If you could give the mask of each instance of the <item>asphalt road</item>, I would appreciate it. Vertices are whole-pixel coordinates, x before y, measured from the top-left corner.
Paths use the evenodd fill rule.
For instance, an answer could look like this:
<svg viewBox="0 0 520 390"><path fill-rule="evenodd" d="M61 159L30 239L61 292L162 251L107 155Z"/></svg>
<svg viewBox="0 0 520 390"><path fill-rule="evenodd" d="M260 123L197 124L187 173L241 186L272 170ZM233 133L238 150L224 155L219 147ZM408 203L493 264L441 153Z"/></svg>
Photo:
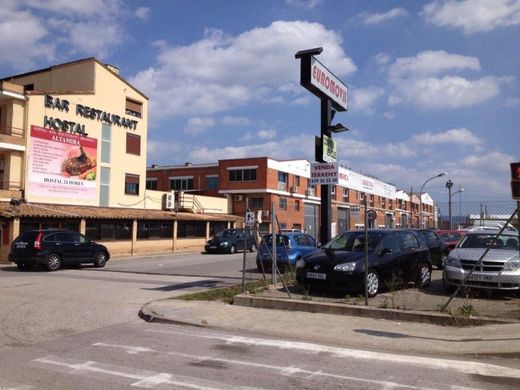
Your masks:
<svg viewBox="0 0 520 390"><path fill-rule="evenodd" d="M51 273L40 270L20 272L13 266L0 266L0 389L118 389L134 387L162 389L310 389L323 388L384 389L389 388L434 389L511 389L520 387L518 380L507 378L507 360L463 361L450 360L445 357L396 355L331 346L288 339L283 340L256 335L247 331L228 333L196 328L144 323L138 316L139 309L147 302L236 281L241 278L242 258L241 253L233 255L209 255L191 254L150 257L111 261L106 269L100 271L90 267L61 270ZM235 269L236 275L229 275L229 269ZM220 271L227 277L219 278Z"/></svg>

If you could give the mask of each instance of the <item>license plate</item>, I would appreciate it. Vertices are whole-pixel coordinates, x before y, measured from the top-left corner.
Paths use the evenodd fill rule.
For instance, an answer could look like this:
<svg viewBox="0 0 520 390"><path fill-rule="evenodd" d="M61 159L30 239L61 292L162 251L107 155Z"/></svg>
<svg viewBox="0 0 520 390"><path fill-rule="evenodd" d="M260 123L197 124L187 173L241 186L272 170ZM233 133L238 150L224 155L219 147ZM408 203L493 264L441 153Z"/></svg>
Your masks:
<svg viewBox="0 0 520 390"><path fill-rule="evenodd" d="M306 276L308 277L306 278L316 279L325 280L326 278L326 274L323 273L307 272Z"/></svg>
<svg viewBox="0 0 520 390"><path fill-rule="evenodd" d="M16 243L15 246L16 248L21 249L25 249L27 247L27 243L23 242L18 242L20 243Z"/></svg>
<svg viewBox="0 0 520 390"><path fill-rule="evenodd" d="M214 246L209 246L210 249L215 249L218 247Z"/></svg>
<svg viewBox="0 0 520 390"><path fill-rule="evenodd" d="M468 280L479 281L490 281L493 279L492 276L488 275L476 274L471 274L468 276Z"/></svg>

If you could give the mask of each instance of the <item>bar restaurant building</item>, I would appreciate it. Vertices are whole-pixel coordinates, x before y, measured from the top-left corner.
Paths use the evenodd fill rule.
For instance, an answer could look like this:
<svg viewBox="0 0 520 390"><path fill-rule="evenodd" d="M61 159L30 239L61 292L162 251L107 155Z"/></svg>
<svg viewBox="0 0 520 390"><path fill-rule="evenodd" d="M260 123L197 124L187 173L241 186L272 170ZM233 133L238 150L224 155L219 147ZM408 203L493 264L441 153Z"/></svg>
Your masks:
<svg viewBox="0 0 520 390"><path fill-rule="evenodd" d="M0 262L6 262L11 241L23 231L36 228L64 228L76 230L107 245L113 256L143 253L200 249L208 237L216 231L242 223L243 218L228 214L228 204L226 200L205 199L211 207L196 210L192 207L174 207L166 192L145 189L148 109L148 98L119 75L118 69L95 58L88 58L0 79Z"/></svg>

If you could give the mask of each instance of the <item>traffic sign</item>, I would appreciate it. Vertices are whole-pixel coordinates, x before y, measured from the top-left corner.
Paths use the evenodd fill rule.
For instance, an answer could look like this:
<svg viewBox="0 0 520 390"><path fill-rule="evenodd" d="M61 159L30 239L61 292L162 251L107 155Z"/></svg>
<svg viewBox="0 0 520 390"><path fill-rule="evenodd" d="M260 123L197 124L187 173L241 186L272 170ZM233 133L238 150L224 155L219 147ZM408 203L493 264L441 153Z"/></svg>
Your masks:
<svg viewBox="0 0 520 390"><path fill-rule="evenodd" d="M246 212L245 221L245 223L246 227L250 227L254 226L255 218L254 212Z"/></svg>
<svg viewBox="0 0 520 390"><path fill-rule="evenodd" d="M375 210L371 209L367 211L367 218L369 221L373 221L377 219L377 214Z"/></svg>
<svg viewBox="0 0 520 390"><path fill-rule="evenodd" d="M519 200L520 202L520 162L513 162L515 163L510 163L511 173L511 180L512 198L515 200Z"/></svg>

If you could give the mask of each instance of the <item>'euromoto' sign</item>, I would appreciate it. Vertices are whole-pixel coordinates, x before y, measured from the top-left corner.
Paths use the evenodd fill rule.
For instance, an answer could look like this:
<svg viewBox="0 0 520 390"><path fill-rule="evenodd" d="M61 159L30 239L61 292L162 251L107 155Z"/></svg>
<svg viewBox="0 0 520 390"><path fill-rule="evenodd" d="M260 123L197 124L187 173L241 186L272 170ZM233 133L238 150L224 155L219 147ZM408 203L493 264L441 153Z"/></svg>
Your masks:
<svg viewBox="0 0 520 390"><path fill-rule="evenodd" d="M309 56L301 59L301 85L317 96L322 99L330 98L334 108L338 111L347 111L348 93L348 87L313 56Z"/></svg>

